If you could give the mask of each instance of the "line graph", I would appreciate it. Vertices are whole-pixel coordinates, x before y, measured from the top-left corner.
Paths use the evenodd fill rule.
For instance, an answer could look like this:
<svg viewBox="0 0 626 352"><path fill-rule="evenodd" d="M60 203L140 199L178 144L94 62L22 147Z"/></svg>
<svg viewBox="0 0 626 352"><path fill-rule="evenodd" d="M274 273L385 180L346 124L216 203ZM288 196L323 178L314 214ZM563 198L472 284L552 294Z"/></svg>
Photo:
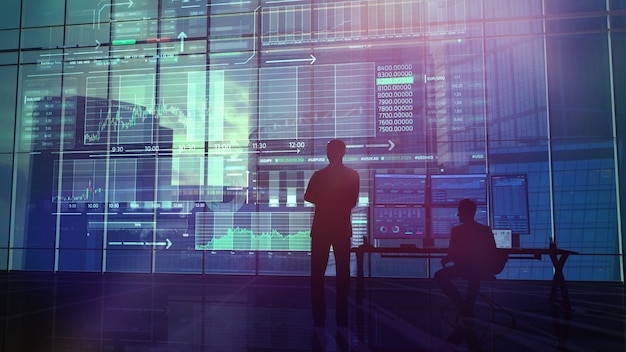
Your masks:
<svg viewBox="0 0 626 352"><path fill-rule="evenodd" d="M83 140L85 145L92 145L111 144L115 145L128 144L154 144L154 136L155 120L159 117L151 112L145 107L155 107L155 74L146 74L144 75L131 75L108 77L87 77L85 108L85 127Z"/></svg>
<svg viewBox="0 0 626 352"><path fill-rule="evenodd" d="M132 202L137 200L138 185L137 178L138 165L136 160L127 159L113 160L89 159L85 160L73 160L55 161L54 168L52 202L61 202L90 203L115 202ZM109 163L107 172L107 162Z"/></svg>
<svg viewBox="0 0 626 352"><path fill-rule="evenodd" d="M110 130L117 134L117 144L121 144L120 136L126 131L134 128L140 124L144 124L148 118L152 119L154 117L147 114L145 110L141 110L138 106L109 106L106 112L101 109L97 112L97 126L94 132L84 134L84 144L98 144L108 132ZM128 111L130 116L126 119L124 111Z"/></svg>
<svg viewBox="0 0 626 352"><path fill-rule="evenodd" d="M310 251L310 239L309 232L312 220L312 212L277 212L265 213L239 212L235 213L231 212L209 213L197 213L196 218L195 250L255 250L278 251Z"/></svg>
<svg viewBox="0 0 626 352"><path fill-rule="evenodd" d="M53 202L59 201L64 202L104 202L106 186L105 165L94 160L76 160L72 161L65 161L61 164L57 160L54 164L54 174L53 183L55 186L52 197ZM59 176L61 179L61 185L59 189Z"/></svg>
<svg viewBox="0 0 626 352"><path fill-rule="evenodd" d="M157 98L155 74L106 77L88 77L87 82L85 109L85 128L83 140L85 145L114 144L153 144L157 135L154 131L158 128L165 128L172 131L173 142L177 144L203 142L206 137L206 123L210 109L207 97L206 72L192 71L183 73L161 73L158 84L159 93Z"/></svg>

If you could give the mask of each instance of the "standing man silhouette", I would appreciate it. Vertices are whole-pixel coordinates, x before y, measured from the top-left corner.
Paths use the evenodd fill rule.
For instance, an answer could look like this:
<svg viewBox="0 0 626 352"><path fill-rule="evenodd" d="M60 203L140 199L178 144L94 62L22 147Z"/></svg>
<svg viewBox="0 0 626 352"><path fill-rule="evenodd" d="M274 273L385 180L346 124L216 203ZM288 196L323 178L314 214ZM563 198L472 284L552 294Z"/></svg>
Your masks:
<svg viewBox="0 0 626 352"><path fill-rule="evenodd" d="M493 276L493 260L496 250L494 235L490 227L476 222L474 218L478 205L470 199L462 199L458 205L458 216L461 224L452 228L448 254L441 261L443 268L435 273L434 278L442 290L458 308L463 316L473 317L473 309L480 285L480 281ZM464 299L450 280L461 278L468 280L467 290ZM454 265L446 266L451 261Z"/></svg>
<svg viewBox="0 0 626 352"><path fill-rule="evenodd" d="M311 296L313 320L316 327L325 326L326 310L324 276L329 257L329 252L332 245L336 266L336 321L338 327L347 327L348 321L348 297L350 282L350 254L352 230L351 221L351 211L357 204L360 182L358 172L342 164L346 149L346 145L342 140L334 139L327 144L327 155L329 163L326 167L315 172L309 181L305 194L304 199L315 205L314 217L311 230Z"/></svg>

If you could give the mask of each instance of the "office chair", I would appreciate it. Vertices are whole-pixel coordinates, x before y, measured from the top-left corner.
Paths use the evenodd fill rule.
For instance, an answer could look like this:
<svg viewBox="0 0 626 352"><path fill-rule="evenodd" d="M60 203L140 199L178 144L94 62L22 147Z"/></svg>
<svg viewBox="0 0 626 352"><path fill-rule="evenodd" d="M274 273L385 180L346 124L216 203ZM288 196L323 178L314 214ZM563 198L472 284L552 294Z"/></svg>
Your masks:
<svg viewBox="0 0 626 352"><path fill-rule="evenodd" d="M497 248L492 257L490 268L492 269L480 278L480 285L474 307L478 302L478 300L482 300L490 309L490 322L494 324L497 313L501 313L507 316L511 319L510 327L515 327L516 323L516 318L512 313L500 304L495 301L493 291L493 283L496 279L496 274L498 274L502 271L508 260L508 254L503 250ZM461 317L461 312L458 312L455 323L458 324ZM442 307L442 312L452 304L450 302ZM456 279L461 282L467 283L467 279ZM485 293L486 289L485 284L489 284L488 289L489 293ZM463 283L459 283L460 286Z"/></svg>

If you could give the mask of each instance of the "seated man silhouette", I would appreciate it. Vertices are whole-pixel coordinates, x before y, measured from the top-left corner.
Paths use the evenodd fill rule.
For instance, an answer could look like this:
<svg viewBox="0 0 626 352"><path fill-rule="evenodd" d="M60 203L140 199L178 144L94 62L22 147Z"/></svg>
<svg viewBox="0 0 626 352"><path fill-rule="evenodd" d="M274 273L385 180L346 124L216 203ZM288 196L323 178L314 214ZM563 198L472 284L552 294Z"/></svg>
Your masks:
<svg viewBox="0 0 626 352"><path fill-rule="evenodd" d="M435 273L434 278L442 290L459 310L463 316L473 317L473 308L479 289L481 280L494 278L493 259L496 253L496 247L493 233L490 227L476 222L474 218L477 208L476 203L469 199L464 199L459 202L457 215L461 224L452 228L448 254L441 261L443 268ZM460 278L468 280L467 290L464 298L451 281L456 278ZM454 265L447 266L452 261Z"/></svg>

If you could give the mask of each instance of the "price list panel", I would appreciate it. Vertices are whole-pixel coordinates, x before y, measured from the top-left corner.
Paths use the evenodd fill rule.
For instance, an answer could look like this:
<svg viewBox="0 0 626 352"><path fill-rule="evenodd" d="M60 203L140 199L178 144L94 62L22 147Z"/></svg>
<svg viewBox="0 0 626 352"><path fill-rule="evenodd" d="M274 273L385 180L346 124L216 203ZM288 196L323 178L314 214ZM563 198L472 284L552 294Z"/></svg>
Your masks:
<svg viewBox="0 0 626 352"><path fill-rule="evenodd" d="M478 143L484 143L485 139L484 129L485 113L485 105L483 75L483 69L472 63L478 59L473 55L461 55L456 57L456 61L428 71L424 77L426 104L426 116L431 134L437 142L446 143L454 135L454 140L463 140L474 141Z"/></svg>
<svg viewBox="0 0 626 352"><path fill-rule="evenodd" d="M405 134L411 134L420 129L421 116L420 102L421 98L418 87L422 82L416 79L420 74L418 65L410 63L402 64L377 65L376 93L377 95L377 135L390 137Z"/></svg>
<svg viewBox="0 0 626 352"><path fill-rule="evenodd" d="M36 150L57 149L61 147L68 148L74 148L77 104L76 98L77 94L77 87L76 80L65 79L63 89L57 88L45 80L37 80L25 82L21 114L20 149L25 150Z"/></svg>

